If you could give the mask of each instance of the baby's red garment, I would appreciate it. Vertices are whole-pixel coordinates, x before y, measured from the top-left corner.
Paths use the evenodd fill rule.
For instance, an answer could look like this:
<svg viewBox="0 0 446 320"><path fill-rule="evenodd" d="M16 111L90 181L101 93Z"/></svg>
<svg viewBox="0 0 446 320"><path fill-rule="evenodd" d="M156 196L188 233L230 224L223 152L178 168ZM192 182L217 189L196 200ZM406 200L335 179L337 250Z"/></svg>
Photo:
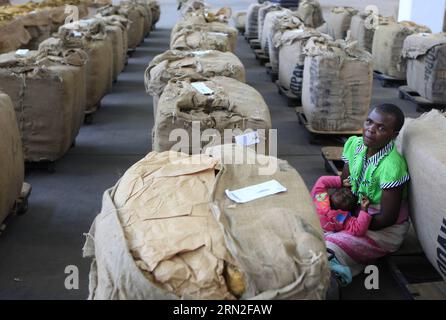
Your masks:
<svg viewBox="0 0 446 320"><path fill-rule="evenodd" d="M312 197L319 217L322 228L327 232L335 232L344 230L355 236L361 236L365 235L367 231L372 218L368 213L361 210L359 213L358 217L352 217L348 211L338 210L331 209L330 200L328 193L328 189L333 188L342 188L341 176L323 176L318 179L311 192Z"/></svg>

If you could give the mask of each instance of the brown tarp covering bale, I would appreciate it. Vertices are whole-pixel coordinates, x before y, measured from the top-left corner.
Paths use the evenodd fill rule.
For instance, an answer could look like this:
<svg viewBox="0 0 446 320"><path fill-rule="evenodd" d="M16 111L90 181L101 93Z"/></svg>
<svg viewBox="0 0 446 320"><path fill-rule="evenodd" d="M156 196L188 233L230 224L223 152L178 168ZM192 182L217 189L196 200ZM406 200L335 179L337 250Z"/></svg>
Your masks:
<svg viewBox="0 0 446 320"><path fill-rule="evenodd" d="M358 13L358 11L350 7L334 7L329 13L326 18L326 23L317 29L318 30L329 35L336 40L341 39L345 39L347 35L348 30L350 29L351 21L352 17Z"/></svg>
<svg viewBox="0 0 446 320"><path fill-rule="evenodd" d="M432 102L439 103L446 103L446 33L432 34L419 33L409 36L404 40L403 57L407 59L407 82L409 87L417 92L421 96Z"/></svg>
<svg viewBox="0 0 446 320"><path fill-rule="evenodd" d="M376 30L374 35L372 52L373 56L373 66L374 70L378 71L385 75L398 79L406 80L406 61L402 56L402 51L405 39L410 35L422 32L428 33L431 31L427 27L416 24L412 22L404 21L397 23L391 23L388 25L379 26Z"/></svg>
<svg viewBox="0 0 446 320"><path fill-rule="evenodd" d="M313 37L319 37L323 36L329 39L329 35L324 35L315 29L307 28L302 29L288 30L281 35L280 39L277 39L276 44L279 50L279 63L278 82L282 88L298 97L302 96L303 77L305 58L306 57L304 50L308 40Z"/></svg>
<svg viewBox="0 0 446 320"><path fill-rule="evenodd" d="M387 17L377 16L378 20L377 22L372 21L373 13L367 13L363 12L358 14L353 17L351 21L350 32L350 40L354 41L358 41L359 48L363 49L371 53L372 53L373 39L376 27L380 25L387 25L391 23L395 23L394 17ZM376 26L372 25L376 22Z"/></svg>
<svg viewBox="0 0 446 320"><path fill-rule="evenodd" d="M268 55L270 60L271 66L271 70L274 72L278 72L279 66L279 54L280 40L284 32L291 30L300 28L304 28L302 21L298 18L296 13L289 10L284 10L281 15L279 15L274 19L270 30L267 31L268 51Z"/></svg>
<svg viewBox="0 0 446 320"><path fill-rule="evenodd" d="M234 24L236 29L242 34L244 34L246 25L246 19L247 13L246 11L242 11L240 12L236 12L233 17Z"/></svg>
<svg viewBox="0 0 446 320"><path fill-rule="evenodd" d="M104 193L102 210L93 223L84 246L84 257L93 258L90 273L90 299L324 299L329 280L329 271L322 231L307 188L298 173L284 161L272 159L279 162L280 169L269 176L258 176L258 165L222 165L218 159L203 155L189 155L172 152L152 152L129 169L115 186ZM274 178L287 188L287 192L236 206L225 196L225 188L233 188L266 181ZM216 177L215 170L221 170Z"/></svg>
<svg viewBox="0 0 446 320"><path fill-rule="evenodd" d="M371 99L373 80L373 75L371 54L356 47L356 43L339 40L335 42L328 41L324 38L313 38L308 41L305 50L306 55L304 69L302 100L303 110L311 128L318 131L328 131L332 132L355 131L361 129L369 111Z"/></svg>
<svg viewBox="0 0 446 320"><path fill-rule="evenodd" d="M156 118L157 102L168 82L172 79L177 78L181 79L192 78L220 76L230 77L245 83L245 69L239 58L232 53L212 50L206 51L196 51L192 52L171 50L157 56L151 61L145 73L145 81L146 89L154 98L154 115Z"/></svg>
<svg viewBox="0 0 446 320"><path fill-rule="evenodd" d="M25 27L21 20L14 19L12 20L0 20L0 53L5 53L16 50L25 45L28 44L31 39L31 36Z"/></svg>
<svg viewBox="0 0 446 320"><path fill-rule="evenodd" d="M298 16L305 25L307 27L313 28L317 28L323 25L325 21L323 17L322 10L320 5L318 1L314 0L305 0L299 2L299 6L297 12Z"/></svg>
<svg viewBox="0 0 446 320"><path fill-rule="evenodd" d="M154 151L165 151L178 146L189 152L196 152L195 148L199 148L210 143L203 141L191 142L193 124L199 123L201 132L209 129L224 138L224 129L238 129L242 131L249 129L255 130L263 128L265 136L261 137L267 145L268 131L271 127L271 120L268 107L260 94L253 88L232 78L222 77L214 77L202 82L213 91L212 95L204 95L194 88L189 80L169 82L159 100L156 118L152 134L152 145ZM188 137L177 144L176 140L168 141L173 129L186 129ZM220 140L211 142L221 144Z"/></svg>
<svg viewBox="0 0 446 320"><path fill-rule="evenodd" d="M434 267L438 270L442 277L446 280L446 228L445 199L443 191L446 187L446 142L444 138L446 134L446 116L435 109L430 112L423 114L418 118L407 122L402 131L402 152L407 162L411 177L408 200L409 198L411 219L424 252Z"/></svg>
<svg viewBox="0 0 446 320"><path fill-rule="evenodd" d="M16 57L14 52L7 54L0 55L0 90L8 94L13 102L22 138L24 157L26 161L54 161L62 157L69 149L78 133L84 116L85 98L85 87L83 65L86 54L76 51L68 52L62 57L38 55L36 51L30 51L26 57Z"/></svg>
<svg viewBox="0 0 446 320"><path fill-rule="evenodd" d="M89 57L87 65L87 94L86 113L90 113L96 111L101 100L112 87L113 69L113 54L113 47L111 38L106 33L105 24L98 19L94 19L83 20L62 26L58 35L63 41L64 47L75 47L80 48L86 51Z"/></svg>
<svg viewBox="0 0 446 320"><path fill-rule="evenodd" d="M232 50L232 46L227 33L219 32L208 31L204 31L201 27L190 26L183 29L175 34L175 35L172 39L170 47L171 50L183 50L187 51L192 50L216 50L224 52L229 51L235 52Z"/></svg>
<svg viewBox="0 0 446 320"><path fill-rule="evenodd" d="M22 186L24 179L24 162L22 150L22 143L14 109L9 96L0 91L0 167L2 171L0 181L0 225L14 207L15 201L20 197Z"/></svg>

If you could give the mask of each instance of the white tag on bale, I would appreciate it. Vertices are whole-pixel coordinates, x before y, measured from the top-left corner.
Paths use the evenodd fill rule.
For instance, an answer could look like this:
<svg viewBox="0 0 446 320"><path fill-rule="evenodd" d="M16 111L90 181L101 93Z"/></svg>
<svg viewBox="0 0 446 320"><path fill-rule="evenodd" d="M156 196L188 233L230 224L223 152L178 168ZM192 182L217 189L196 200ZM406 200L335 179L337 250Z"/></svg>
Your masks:
<svg viewBox="0 0 446 320"><path fill-rule="evenodd" d="M18 57L26 57L29 53L29 49L20 49L16 51L15 54Z"/></svg>
<svg viewBox="0 0 446 320"><path fill-rule="evenodd" d="M232 200L237 203L245 203L257 199L279 193L288 191L287 189L276 180L272 180L259 184L231 191L227 189L225 191L226 195Z"/></svg>
<svg viewBox="0 0 446 320"><path fill-rule="evenodd" d="M73 31L73 33L72 33L74 37L82 37L82 33L78 31Z"/></svg>
<svg viewBox="0 0 446 320"><path fill-rule="evenodd" d="M204 95L210 95L214 94L214 91L207 86L202 82L193 82L195 83L191 83L192 87L200 93Z"/></svg>
<svg viewBox="0 0 446 320"><path fill-rule="evenodd" d="M260 139L257 131L253 131L242 135L236 136L235 135L235 140L236 144L243 146L249 146L260 143Z"/></svg>

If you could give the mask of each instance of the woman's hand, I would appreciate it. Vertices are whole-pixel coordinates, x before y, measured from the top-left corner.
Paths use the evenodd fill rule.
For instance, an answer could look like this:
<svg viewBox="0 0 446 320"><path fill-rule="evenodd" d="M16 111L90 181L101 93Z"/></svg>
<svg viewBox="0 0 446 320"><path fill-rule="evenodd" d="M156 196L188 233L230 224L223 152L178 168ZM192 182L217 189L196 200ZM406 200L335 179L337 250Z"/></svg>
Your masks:
<svg viewBox="0 0 446 320"><path fill-rule="evenodd" d="M368 212L369 204L370 206L370 201L366 196L362 196L361 201L361 210L365 212Z"/></svg>

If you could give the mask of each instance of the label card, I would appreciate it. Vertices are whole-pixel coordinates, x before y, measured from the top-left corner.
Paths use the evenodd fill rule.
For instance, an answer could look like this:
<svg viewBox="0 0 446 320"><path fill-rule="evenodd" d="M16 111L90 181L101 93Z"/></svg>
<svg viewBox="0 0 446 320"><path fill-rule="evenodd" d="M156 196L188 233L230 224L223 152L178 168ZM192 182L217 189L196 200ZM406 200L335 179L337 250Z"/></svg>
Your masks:
<svg viewBox="0 0 446 320"><path fill-rule="evenodd" d="M227 196L232 200L237 203L245 203L257 199L271 195L287 191L287 189L276 180L272 180L259 184L239 189L233 191L225 190Z"/></svg>
<svg viewBox="0 0 446 320"><path fill-rule="evenodd" d="M190 84L200 93L204 95L210 95L214 94L214 91L207 86L202 82L194 82Z"/></svg>

